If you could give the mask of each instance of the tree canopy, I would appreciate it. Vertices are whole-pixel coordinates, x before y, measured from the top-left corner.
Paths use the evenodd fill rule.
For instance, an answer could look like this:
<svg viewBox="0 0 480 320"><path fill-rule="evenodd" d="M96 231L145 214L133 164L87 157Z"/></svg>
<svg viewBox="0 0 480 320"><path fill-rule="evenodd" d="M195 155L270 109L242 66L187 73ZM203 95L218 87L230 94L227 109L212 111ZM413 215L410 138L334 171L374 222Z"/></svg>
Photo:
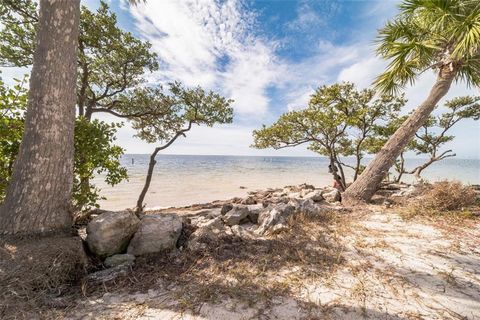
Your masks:
<svg viewBox="0 0 480 320"><path fill-rule="evenodd" d="M476 0L404 0L399 6L400 12L396 18L388 22L379 32L377 40L378 44L377 51L378 55L390 61L388 67L375 81L375 86L384 92L394 92L408 84L412 84L420 74L431 68L439 69L443 66L459 69L454 79L465 81L468 85L480 87L480 3Z"/></svg>
<svg viewBox="0 0 480 320"><path fill-rule="evenodd" d="M351 167L354 171L354 180L362 170L361 161L367 152L372 140L375 136L376 128L395 117L405 102L404 98L385 95L377 97L374 91L369 89L357 90L351 82L319 87L312 95L307 108L282 114L276 122L269 127L265 126L261 129L253 132L254 142L253 146L257 148L266 148L270 147L277 149L295 146L309 142L309 149L329 158L331 163L338 167L343 185L346 188L346 180L343 166ZM354 165L346 164L340 156L351 156L355 156L356 161Z"/></svg>

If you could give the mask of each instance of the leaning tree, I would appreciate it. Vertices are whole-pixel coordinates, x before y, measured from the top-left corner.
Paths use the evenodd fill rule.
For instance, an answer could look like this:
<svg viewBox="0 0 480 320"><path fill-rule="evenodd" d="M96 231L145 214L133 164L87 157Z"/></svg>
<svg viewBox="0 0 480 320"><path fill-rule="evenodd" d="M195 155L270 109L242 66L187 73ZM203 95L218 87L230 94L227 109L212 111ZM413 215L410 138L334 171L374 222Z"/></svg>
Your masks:
<svg viewBox="0 0 480 320"><path fill-rule="evenodd" d="M207 92L199 87L191 89L185 88L179 82L169 84L169 92L165 92L162 87L138 89L132 93L123 95L123 99L119 99L119 104L127 109L133 101L135 105L146 113L152 112L161 115L155 118L147 116L135 118L132 122L132 127L138 131L137 136L149 143L161 142L163 144L156 147L150 157L145 183L137 201L136 209L137 215L143 211L145 197L150 186L156 161L157 154L171 145L180 137L184 137L189 130L195 125L205 125L210 127L217 124L231 123L233 118L233 109L231 105L233 100L227 99L211 91Z"/></svg>
<svg viewBox="0 0 480 320"><path fill-rule="evenodd" d="M389 22L379 32L377 53L382 57L391 60L385 72L378 77L375 82L376 87L384 92L394 92L409 83L413 84L420 74L429 69L435 70L437 78L426 100L417 108L391 137L370 163L362 174L347 190L343 196L343 201L348 204L369 201L397 158L419 129L429 118L437 103L446 95L453 81L464 81L470 86L480 87L480 2L476 0L405 0L399 5L400 13L393 21Z"/></svg>

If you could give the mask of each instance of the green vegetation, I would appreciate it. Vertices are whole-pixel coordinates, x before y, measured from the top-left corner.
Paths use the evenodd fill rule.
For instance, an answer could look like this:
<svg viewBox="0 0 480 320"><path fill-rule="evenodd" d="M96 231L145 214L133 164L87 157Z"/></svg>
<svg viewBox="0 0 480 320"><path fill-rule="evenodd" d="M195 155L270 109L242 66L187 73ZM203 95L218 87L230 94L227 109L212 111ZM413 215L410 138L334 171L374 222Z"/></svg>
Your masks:
<svg viewBox="0 0 480 320"><path fill-rule="evenodd" d="M233 119L233 109L231 106L233 100L227 99L211 91L207 92L199 87L192 89L184 88L180 83L176 82L169 85L169 94L165 94L161 88L151 88L143 90L139 95L138 91L135 95L139 99L135 104L148 108L155 107L161 116L155 119L148 117L137 120L133 122L133 127L139 131L138 137L150 143L161 142L163 145L156 147L151 155L147 174L145 184L137 201L136 211L139 213L143 210L143 202L151 181L154 167L156 163L155 158L159 151L167 148L174 143L176 139L182 136L186 136L186 132L190 131L193 125L205 125L210 127L216 124L220 124L231 123Z"/></svg>
<svg viewBox="0 0 480 320"><path fill-rule="evenodd" d="M2 201L5 195L7 185L12 174L14 160L18 152L23 132L24 123L23 116L27 103L27 91L25 88L26 77L22 80L16 80L17 84L11 88L7 87L0 77L0 135L2 138L0 141L0 201Z"/></svg>
<svg viewBox="0 0 480 320"><path fill-rule="evenodd" d="M81 11L79 45L77 93L78 118L76 122L75 137L74 202L76 209L88 209L97 205L100 197L98 188L89 181L97 174L104 174L106 183L114 185L127 178L126 168L121 167L119 160L123 153L122 149L114 144L116 130L122 126L122 122L110 124L92 119L96 114L106 113L130 122L138 137L148 142L167 141L177 134L185 123L209 125L231 122L232 110L229 106L231 102L211 92L207 94L201 88L185 89L179 83L171 84L169 93L164 92L162 87L146 87L146 72L158 71L157 55L150 51L151 44L135 38L131 33L121 30L117 25L116 15L110 11L106 2L102 1L97 11L93 12L84 6ZM27 66L31 65L35 48L35 25L38 21L37 4L29 0L25 0L18 3L8 1L1 4L0 13L4 27L0 32L0 64L7 66ZM16 156L21 136L21 132L15 142L17 146L11 153Z"/></svg>
<svg viewBox="0 0 480 320"><path fill-rule="evenodd" d="M358 91L351 82L319 87L312 95L308 105L305 109L285 113L272 125L253 132L254 142L253 146L257 148L266 148L271 147L277 149L308 143L311 150L328 157L330 161L334 178L345 190L347 183L344 167L349 167L354 171L353 177L354 181L364 168L362 161L364 157L373 147L379 143L379 132L398 116L399 111L406 101L403 97L396 97L385 95L375 98L375 91L368 89ZM342 158L347 156L355 156L355 165L346 164ZM334 167L338 168L339 176L335 173Z"/></svg>

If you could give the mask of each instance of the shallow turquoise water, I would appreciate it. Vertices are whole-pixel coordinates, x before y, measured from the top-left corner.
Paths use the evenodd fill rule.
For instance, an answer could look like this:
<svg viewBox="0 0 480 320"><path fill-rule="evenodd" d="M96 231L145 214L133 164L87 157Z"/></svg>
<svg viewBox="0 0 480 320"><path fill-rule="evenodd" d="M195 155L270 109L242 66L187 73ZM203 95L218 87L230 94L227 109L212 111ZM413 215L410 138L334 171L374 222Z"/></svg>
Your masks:
<svg viewBox="0 0 480 320"><path fill-rule="evenodd" d="M331 185L332 179L328 172L328 159L321 157L259 157L237 156L204 156L182 155L159 155L157 159L157 163L151 185L145 201L148 208L159 207L178 206L206 202L238 196L244 196L248 191L259 189L304 183L320 186ZM122 164L129 170L129 181L113 187L104 184L99 176L94 182L102 190L102 194L108 199L101 202L102 207L108 209L122 209L134 206L139 193L142 189L149 159L149 155L125 155L122 159ZM459 159L451 158L434 164L424 171L423 175L427 180L436 181L445 179L458 180L470 184L480 184L480 160L472 159ZM407 159L407 169L423 163L423 159ZM412 179L407 175L405 180ZM241 185L247 189L240 189ZM352 161L348 158L346 162Z"/></svg>

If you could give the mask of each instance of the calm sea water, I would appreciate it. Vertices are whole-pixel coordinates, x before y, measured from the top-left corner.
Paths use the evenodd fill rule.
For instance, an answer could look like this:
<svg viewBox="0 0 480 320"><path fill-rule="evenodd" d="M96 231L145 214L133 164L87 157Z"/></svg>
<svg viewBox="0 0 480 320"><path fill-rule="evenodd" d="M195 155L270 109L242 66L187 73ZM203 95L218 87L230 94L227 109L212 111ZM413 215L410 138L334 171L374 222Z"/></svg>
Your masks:
<svg viewBox="0 0 480 320"><path fill-rule="evenodd" d="M331 185L332 179L328 171L328 159L321 157L259 157L237 156L204 156L182 155L159 155L149 191L146 197L145 202L148 208L179 206L230 198L236 196L245 196L248 191L295 184L308 183L317 186ZM149 159L149 155L123 155L122 164L128 169L129 180L113 187L107 186L99 175L93 182L102 189L102 195L108 199L101 201L101 206L106 209L115 210L134 207L137 198L144 184ZM480 160L462 159L447 159L434 164L424 171L423 175L427 180L434 181L445 179L455 179L470 184L480 184ZM423 163L423 159L407 159L407 168Z"/></svg>

